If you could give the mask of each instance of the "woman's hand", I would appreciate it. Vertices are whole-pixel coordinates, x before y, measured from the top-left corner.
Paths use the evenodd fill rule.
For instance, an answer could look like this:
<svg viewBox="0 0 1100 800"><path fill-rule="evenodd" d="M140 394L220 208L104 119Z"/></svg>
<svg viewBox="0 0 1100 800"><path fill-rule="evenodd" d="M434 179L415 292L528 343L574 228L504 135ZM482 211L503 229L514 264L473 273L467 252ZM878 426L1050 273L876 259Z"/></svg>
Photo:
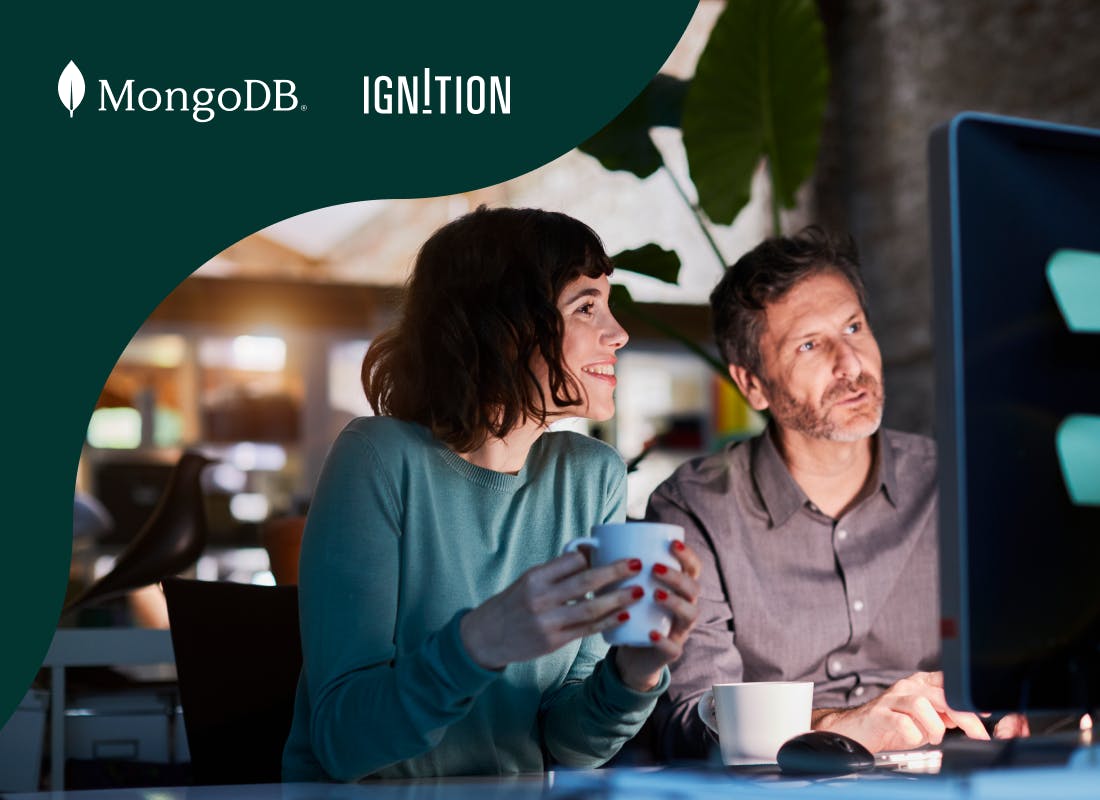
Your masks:
<svg viewBox="0 0 1100 800"><path fill-rule="evenodd" d="M671 570L661 564L654 565L652 576L666 587L655 590L654 600L671 611L672 623L668 636L662 636L656 631L651 632L652 647L619 647L616 652L616 665L623 680L627 685L639 691L648 691L658 684L664 667L678 659L682 653L684 643L696 622L698 613L697 600L699 592L698 578L701 571L701 562L690 547L679 541L674 541L669 548L682 566L682 571Z"/></svg>
<svg viewBox="0 0 1100 800"><path fill-rule="evenodd" d="M601 595L589 596L613 583L635 576L642 569L639 559L623 559L603 567L590 569L583 553L571 552L529 570L507 588L462 617L460 628L463 643L472 659L487 669L500 669L510 663L529 660L552 652L575 639L601 632L625 621L628 617L627 607L642 598L641 587L627 587Z"/></svg>

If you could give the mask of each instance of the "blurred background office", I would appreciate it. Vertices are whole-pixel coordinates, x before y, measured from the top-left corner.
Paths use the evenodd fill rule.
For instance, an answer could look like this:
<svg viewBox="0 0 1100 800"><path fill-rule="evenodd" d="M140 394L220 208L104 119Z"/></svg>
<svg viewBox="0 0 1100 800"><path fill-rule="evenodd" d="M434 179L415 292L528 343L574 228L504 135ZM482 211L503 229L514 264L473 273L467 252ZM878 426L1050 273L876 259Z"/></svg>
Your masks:
<svg viewBox="0 0 1100 800"><path fill-rule="evenodd" d="M674 255L680 269L671 283L621 268L613 277L633 298L620 317L632 337L617 366L617 415L604 426L574 425L611 443L632 463L627 512L640 517L650 490L684 460L758 431L763 423L705 358L713 354L707 296L726 266L775 230L774 202L781 194L765 161L753 171L749 202L728 221L699 208L701 168L689 159L679 118L646 131L659 162L644 178L617 166L605 147L585 146L512 181L452 196L418 200L374 200L315 210L251 233L201 266L160 303L120 356L92 413L76 480L71 596L104 576L148 519L182 453L190 447L218 460L201 475L207 543L190 576L247 583L293 583L297 539L327 447L349 418L370 413L358 379L362 357L371 340L392 321L417 248L436 227L483 204L559 209L592 225L613 254L654 245ZM807 170L793 185L792 206L778 213L778 226L790 233L809 221L852 232L861 248L872 319L884 356L887 426L933 433L932 305L926 151L930 129L966 109L1100 128L1100 3L1083 0L806 0L821 48L820 86L791 84L774 88L790 105L819 103ZM723 0L703 0L656 87L682 98L727 6ZM63 626L166 626L158 588L66 615ZM712 116L720 118L725 100L717 94ZM712 52L713 70L722 71L721 53Z"/></svg>
<svg viewBox="0 0 1100 800"><path fill-rule="evenodd" d="M111 551L131 537L149 513L182 447L199 446L222 461L203 476L212 546L198 568L203 577L270 581L260 535L265 525L303 513L329 442L349 418L369 412L359 385L359 363L370 340L390 322L416 249L437 226L480 205L529 205L565 211L594 226L612 254L653 242L679 255L681 266L676 285L620 270L616 276L646 313L710 349L707 296L725 266L772 231L769 176L764 165L756 171L751 200L730 226L705 222L713 247L679 192L698 199L679 126L650 130L665 165L646 178L608 168L580 149L513 181L454 196L419 200L377 200L316 210L250 234L202 266L159 305L126 349L104 387L90 424L76 487L106 510L114 525L100 535L79 537L75 565L95 576L109 568ZM1099 127L1100 6L1087 0L931 2L823 0L816 5L823 28L828 78L816 165L780 222L788 232L811 220L854 234L862 250L874 324L882 347L889 395L886 425L926 433L932 432L931 284L928 249L926 142L930 129L964 108ZM631 476L630 512L640 514L650 488L685 458L756 430L761 423L703 360L637 317L625 316L633 338L618 367L618 414L595 432L632 460L661 437ZM705 0L662 73L688 80L726 3Z"/></svg>

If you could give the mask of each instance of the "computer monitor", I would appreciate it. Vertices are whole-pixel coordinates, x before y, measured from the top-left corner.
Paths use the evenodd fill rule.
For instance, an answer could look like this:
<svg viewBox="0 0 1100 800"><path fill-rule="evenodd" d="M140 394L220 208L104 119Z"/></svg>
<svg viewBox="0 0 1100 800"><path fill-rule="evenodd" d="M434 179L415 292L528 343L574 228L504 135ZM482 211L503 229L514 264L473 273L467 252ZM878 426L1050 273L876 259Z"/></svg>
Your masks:
<svg viewBox="0 0 1100 800"><path fill-rule="evenodd" d="M1095 710L1100 700L1100 220L1100 131L966 112L933 132L930 141L930 205L935 298L936 432L939 456L942 640L947 699L955 707L988 711Z"/></svg>
<svg viewBox="0 0 1100 800"><path fill-rule="evenodd" d="M106 459L95 465L93 471L94 491L97 498L108 511L114 522L110 532L98 538L100 544L124 546L130 542L148 520L167 485L175 464L134 455L122 455L115 458Z"/></svg>

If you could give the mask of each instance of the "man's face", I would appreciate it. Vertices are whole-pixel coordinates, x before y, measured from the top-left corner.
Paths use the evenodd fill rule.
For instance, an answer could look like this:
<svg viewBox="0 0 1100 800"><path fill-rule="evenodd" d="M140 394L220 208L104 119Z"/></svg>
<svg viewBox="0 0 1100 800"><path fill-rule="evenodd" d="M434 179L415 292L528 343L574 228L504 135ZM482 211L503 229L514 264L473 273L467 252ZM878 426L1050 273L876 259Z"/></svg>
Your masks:
<svg viewBox="0 0 1100 800"><path fill-rule="evenodd" d="M762 366L755 397L748 397L756 408L770 408L774 421L783 428L810 438L852 442L871 436L881 424L884 400L880 351L852 286L840 273L830 271L805 278L781 299L765 308L765 327L759 342Z"/></svg>

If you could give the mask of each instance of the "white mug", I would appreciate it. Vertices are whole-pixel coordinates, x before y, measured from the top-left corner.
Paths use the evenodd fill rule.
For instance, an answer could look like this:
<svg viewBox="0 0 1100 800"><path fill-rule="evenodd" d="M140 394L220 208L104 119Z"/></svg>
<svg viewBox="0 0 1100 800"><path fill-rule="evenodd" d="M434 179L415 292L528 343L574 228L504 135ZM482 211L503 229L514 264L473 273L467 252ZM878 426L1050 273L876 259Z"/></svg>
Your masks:
<svg viewBox="0 0 1100 800"><path fill-rule="evenodd" d="M813 682L751 682L742 683L716 684L701 696L696 710L703 722L718 735L723 763L730 766L742 765L775 764L778 749L790 738L810 730L813 689Z"/></svg>
<svg viewBox="0 0 1100 800"><path fill-rule="evenodd" d="M684 533L682 527L672 524L648 522L623 522L594 525L591 536L574 539L566 544L564 551L573 551L582 546L593 548L592 566L600 567L621 559L638 558L642 563L642 568L635 576L612 585L604 591L614 591L624 587L641 586L645 593L644 597L627 608L630 618L625 622L602 633L608 644L642 647L651 647L650 631L656 630L663 636L667 636L671 628L671 613L664 607L655 601L653 595L657 588L667 588L652 577L652 570L655 564L660 563L673 570L680 570L681 566L670 550L672 541L683 541Z"/></svg>

